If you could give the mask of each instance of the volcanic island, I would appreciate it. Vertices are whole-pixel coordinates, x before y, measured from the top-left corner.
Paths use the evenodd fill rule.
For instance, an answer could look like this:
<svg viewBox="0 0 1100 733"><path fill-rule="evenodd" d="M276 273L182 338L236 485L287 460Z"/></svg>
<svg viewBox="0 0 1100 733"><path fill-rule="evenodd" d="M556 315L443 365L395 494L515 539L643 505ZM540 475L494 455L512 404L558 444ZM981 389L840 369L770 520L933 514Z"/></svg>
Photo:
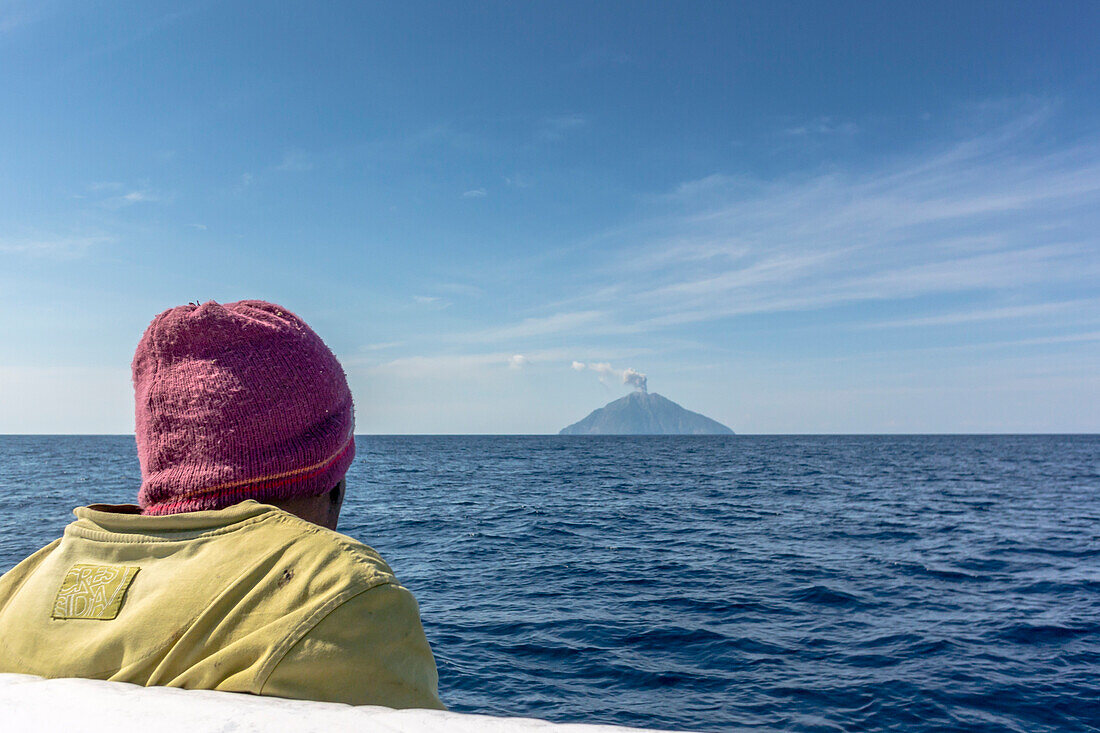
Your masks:
<svg viewBox="0 0 1100 733"><path fill-rule="evenodd" d="M688 410L659 394L649 393L643 387L594 411L583 419L560 430L559 435L733 435L734 431L719 422L698 413Z"/></svg>

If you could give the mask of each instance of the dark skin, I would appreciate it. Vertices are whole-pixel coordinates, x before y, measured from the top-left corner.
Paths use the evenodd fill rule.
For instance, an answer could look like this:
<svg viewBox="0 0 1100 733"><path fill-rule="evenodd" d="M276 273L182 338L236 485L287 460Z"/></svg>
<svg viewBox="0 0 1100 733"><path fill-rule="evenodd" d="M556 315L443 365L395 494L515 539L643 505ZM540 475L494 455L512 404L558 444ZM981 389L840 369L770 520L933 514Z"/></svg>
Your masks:
<svg viewBox="0 0 1100 733"><path fill-rule="evenodd" d="M304 520L335 531L344 498L346 487L346 478L343 478L332 490L318 496L310 497L301 497L279 501L273 501L269 503Z"/></svg>

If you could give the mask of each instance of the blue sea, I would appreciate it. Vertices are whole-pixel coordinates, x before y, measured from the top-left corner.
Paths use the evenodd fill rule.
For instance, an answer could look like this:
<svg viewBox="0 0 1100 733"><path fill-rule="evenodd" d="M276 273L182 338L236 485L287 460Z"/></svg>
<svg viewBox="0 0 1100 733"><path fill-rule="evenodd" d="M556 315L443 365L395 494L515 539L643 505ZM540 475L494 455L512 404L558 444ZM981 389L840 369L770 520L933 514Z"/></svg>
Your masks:
<svg viewBox="0 0 1100 733"><path fill-rule="evenodd" d="M377 548L419 599L424 625L438 660L442 698L453 710L701 731L1100 731L1100 436L368 437L360 438L340 530ZM61 532L76 504L132 501L139 481L133 437L0 436L0 569L5 570Z"/></svg>

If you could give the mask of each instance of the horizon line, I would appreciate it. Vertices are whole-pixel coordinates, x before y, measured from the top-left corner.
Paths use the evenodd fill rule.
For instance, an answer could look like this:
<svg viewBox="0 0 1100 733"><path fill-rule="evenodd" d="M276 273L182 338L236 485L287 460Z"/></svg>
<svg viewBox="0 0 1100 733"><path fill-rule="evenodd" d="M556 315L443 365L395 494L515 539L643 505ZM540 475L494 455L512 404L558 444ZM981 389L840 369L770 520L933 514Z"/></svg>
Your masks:
<svg viewBox="0 0 1100 733"><path fill-rule="evenodd" d="M775 432L749 433L735 432L731 435L655 434L614 434L562 435L556 432L552 433L355 433L355 437L534 437L585 438L649 437L672 438L716 438L725 439L740 437L924 437L929 436L948 437L953 436L988 437L1065 436L1091 436L1100 437L1100 432L944 432L882 432L874 433L848 432L826 433L795 433ZM11 437L134 437L135 433L26 433L0 432L0 438Z"/></svg>

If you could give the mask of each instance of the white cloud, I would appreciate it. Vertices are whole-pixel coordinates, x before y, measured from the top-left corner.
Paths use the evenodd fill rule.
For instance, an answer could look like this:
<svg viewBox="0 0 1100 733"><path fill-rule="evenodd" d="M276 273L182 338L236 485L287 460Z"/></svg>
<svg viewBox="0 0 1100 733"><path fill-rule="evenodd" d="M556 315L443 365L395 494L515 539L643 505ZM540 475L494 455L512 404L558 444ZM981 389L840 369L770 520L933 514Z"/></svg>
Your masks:
<svg viewBox="0 0 1100 733"><path fill-rule="evenodd" d="M536 131L536 135L541 141L551 142L561 140L568 134L587 126L589 121L586 115L578 113L572 113L546 117L539 121Z"/></svg>
<svg viewBox="0 0 1100 733"><path fill-rule="evenodd" d="M286 172L304 172L312 170L315 166L311 157L305 152L301 150L289 150L284 153L280 163L273 167L276 170Z"/></svg>
<svg viewBox="0 0 1100 733"><path fill-rule="evenodd" d="M92 235L90 236L49 236L18 238L0 238L0 254L18 254L31 256L68 258L82 255L92 248L116 241L113 237L102 235Z"/></svg>
<svg viewBox="0 0 1100 733"><path fill-rule="evenodd" d="M508 358L508 366L512 369L520 369L528 365L530 361L527 357L521 354L514 354Z"/></svg>
<svg viewBox="0 0 1100 733"><path fill-rule="evenodd" d="M839 120L829 116L824 116L784 129L781 133L788 136L802 137L813 135L854 135L860 131L860 126L852 121Z"/></svg>
<svg viewBox="0 0 1100 733"><path fill-rule="evenodd" d="M1055 314L1074 312L1093 317L1100 317L1100 300L1087 299L1063 301L961 311L932 316L890 320L861 324L862 328L894 328L954 325L995 320L1034 318Z"/></svg>
<svg viewBox="0 0 1100 733"><path fill-rule="evenodd" d="M563 65L564 69L572 71L620 66L636 62L629 54L604 48L598 48L586 51L570 62Z"/></svg>
<svg viewBox="0 0 1100 733"><path fill-rule="evenodd" d="M960 309L972 310L975 297L1041 301L1047 289L1091 289L1100 276L1100 239L1100 139L1089 139L1056 151L1047 150L1042 136L1043 110L1014 120L986 134L962 140L935 152L891 161L869 169L828 172L771 181L717 174L681 184L669 195L652 201L656 214L642 224L610 234L605 245L614 261L602 272L617 288L588 287L588 294L568 301L574 306L604 309L608 323L645 330L759 313L820 310L859 302L954 298Z"/></svg>
<svg viewBox="0 0 1100 733"><path fill-rule="evenodd" d="M517 188L528 188L534 184L528 176L520 173L516 173L511 176L502 177L506 186Z"/></svg>
<svg viewBox="0 0 1100 733"><path fill-rule="evenodd" d="M564 347L534 350L522 354L506 351L498 351L474 353L423 355L406 356L379 362L357 357L340 357L345 367L366 367L370 373L381 373L414 377L444 378L447 374L483 374L486 368L509 364L513 357L521 357L529 363L562 361L567 359L572 350ZM634 349L615 352L620 356L628 358L641 351Z"/></svg>
<svg viewBox="0 0 1100 733"><path fill-rule="evenodd" d="M1018 319L1075 313L1088 318L1100 318L1100 300L1083 298L1078 300L1061 300L1055 303L1041 303L1018 306L1007 306L999 308L985 308L974 310L962 310L942 315L919 318L904 318L896 320L884 320L861 326L865 328L907 328L931 326L952 326L990 320Z"/></svg>
<svg viewBox="0 0 1100 733"><path fill-rule="evenodd" d="M976 350L1025 346L1063 344L1070 344L1100 341L1100 331L1083 332L1020 339L992 341L941 347L933 347L925 351L934 351Z"/></svg>
<svg viewBox="0 0 1100 733"><path fill-rule="evenodd" d="M578 371L583 371L586 367L586 363L574 360L571 365L571 369Z"/></svg>
<svg viewBox="0 0 1100 733"><path fill-rule="evenodd" d="M439 296L414 295L412 299L417 305L437 310L442 310L452 307L452 302Z"/></svg>
<svg viewBox="0 0 1100 733"><path fill-rule="evenodd" d="M465 191L462 195L462 198L483 198L487 196L487 190L484 188L478 188Z"/></svg>
<svg viewBox="0 0 1100 733"><path fill-rule="evenodd" d="M464 354L426 356L420 355L402 357L370 366L370 372L416 378L446 379L462 373L481 373L486 366L506 363L511 353L496 353ZM341 360L345 367L359 365L356 359Z"/></svg>
<svg viewBox="0 0 1100 733"><path fill-rule="evenodd" d="M446 337L448 340L466 342L488 342L526 338L570 331L580 326L596 322L606 315L600 311L580 311L561 313L539 318L529 318L517 323L478 331L454 334Z"/></svg>
<svg viewBox="0 0 1100 733"><path fill-rule="evenodd" d="M481 297L485 292L479 287L464 283L450 282L438 284L435 289L455 295L470 297Z"/></svg>
<svg viewBox="0 0 1100 733"><path fill-rule="evenodd" d="M709 336L684 334L682 326L766 313L834 310L837 317L855 325L867 320L868 308L840 308L873 302L904 303L906 318L893 325L929 325L1069 313L1047 303L1059 292L1090 296L1100 276L1097 234L1100 229L1100 137L1053 151L1045 147L1042 111L1018 117L991 131L906 158L896 157L869 167L831 170L767 181L718 173L679 185L669 194L646 200L652 213L646 220L603 233L586 242L590 256L573 258L576 247L558 257L568 268L553 268L553 289L537 282L548 259L543 256L508 276L534 278L536 288L561 294L541 307L544 314L479 330L438 335L443 343L521 343L525 349L566 338L597 347L594 338L646 334L666 340L675 334L702 342L701 348L722 348Z"/></svg>
<svg viewBox="0 0 1100 733"><path fill-rule="evenodd" d="M134 189L126 192L106 197L98 201L99 206L109 209L119 209L142 203L158 202L163 198L147 189ZM123 185L116 182L98 182L90 185L89 190L100 193L125 189Z"/></svg>

